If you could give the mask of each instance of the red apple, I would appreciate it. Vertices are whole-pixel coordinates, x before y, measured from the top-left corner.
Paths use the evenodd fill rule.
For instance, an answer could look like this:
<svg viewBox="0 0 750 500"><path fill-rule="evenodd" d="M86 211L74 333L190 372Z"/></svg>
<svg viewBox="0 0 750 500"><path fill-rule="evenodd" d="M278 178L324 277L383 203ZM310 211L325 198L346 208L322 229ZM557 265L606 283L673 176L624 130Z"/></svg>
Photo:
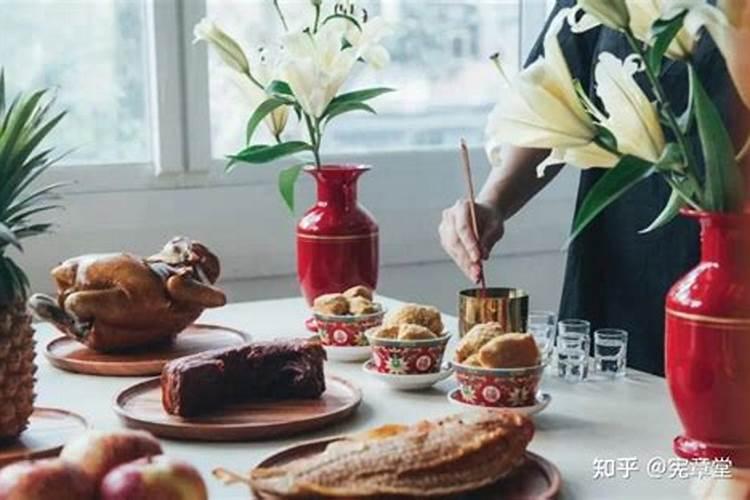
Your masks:
<svg viewBox="0 0 750 500"><path fill-rule="evenodd" d="M92 480L79 468L75 465L58 459L45 459L47 460L17 462L0 469L0 500L95 500L95 486Z"/></svg>
<svg viewBox="0 0 750 500"><path fill-rule="evenodd" d="M199 472L191 465L183 461L174 459L163 455L158 455L137 460L117 467L107 474L103 480L100 489L100 500L207 500L208 496L205 484Z"/></svg>
<svg viewBox="0 0 750 500"><path fill-rule="evenodd" d="M158 441L149 433L142 431L123 430L113 432L91 431L69 442L63 449L60 455L61 459L78 465L98 485L106 474L116 466L144 457L162 454L162 449Z"/></svg>

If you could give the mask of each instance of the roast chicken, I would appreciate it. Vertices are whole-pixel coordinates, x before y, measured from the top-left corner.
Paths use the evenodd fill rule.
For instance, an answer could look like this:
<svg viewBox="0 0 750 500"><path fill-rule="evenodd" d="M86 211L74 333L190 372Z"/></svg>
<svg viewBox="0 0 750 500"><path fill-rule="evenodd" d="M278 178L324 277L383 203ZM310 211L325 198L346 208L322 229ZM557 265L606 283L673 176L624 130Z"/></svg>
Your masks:
<svg viewBox="0 0 750 500"><path fill-rule="evenodd" d="M169 341L197 318L205 308L219 307L226 303L225 293L214 285L220 274L219 259L205 245L184 237L177 237L168 242L159 253L146 258L127 253L85 255L67 260L51 271L58 293L57 299L41 294L33 295L29 300L29 307L41 319L53 323L65 334L76 339L92 349L103 352L119 351Z"/></svg>

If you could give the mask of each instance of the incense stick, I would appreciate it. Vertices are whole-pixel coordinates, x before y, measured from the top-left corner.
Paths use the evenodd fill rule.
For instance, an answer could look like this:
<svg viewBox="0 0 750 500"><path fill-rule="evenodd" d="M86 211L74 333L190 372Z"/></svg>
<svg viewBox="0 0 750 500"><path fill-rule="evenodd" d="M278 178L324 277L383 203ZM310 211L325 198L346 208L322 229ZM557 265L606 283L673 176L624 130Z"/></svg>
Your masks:
<svg viewBox="0 0 750 500"><path fill-rule="evenodd" d="M477 244L479 247L479 234L478 225L474 201L475 201L475 196L471 170L469 153L465 139L461 138L460 145L462 159L462 163L468 190L470 212L473 232ZM483 263L480 256L479 264L480 272L481 298L486 298L487 294Z"/></svg>

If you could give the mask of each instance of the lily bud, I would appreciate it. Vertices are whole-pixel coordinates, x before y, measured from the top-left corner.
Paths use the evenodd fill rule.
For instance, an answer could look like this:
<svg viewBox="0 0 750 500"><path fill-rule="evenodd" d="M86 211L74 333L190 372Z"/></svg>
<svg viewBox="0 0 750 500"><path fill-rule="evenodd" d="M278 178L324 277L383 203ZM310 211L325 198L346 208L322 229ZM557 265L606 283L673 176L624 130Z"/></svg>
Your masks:
<svg viewBox="0 0 750 500"><path fill-rule="evenodd" d="M627 28L630 22L630 15L625 0L578 0L578 5L591 15L598 19L604 25L615 30L621 31Z"/></svg>
<svg viewBox="0 0 750 500"><path fill-rule="evenodd" d="M222 60L230 67L241 73L248 74L250 73L249 63L240 45L224 32L211 20L204 18L194 28L194 34L195 38L193 43L200 41L204 41L214 48Z"/></svg>

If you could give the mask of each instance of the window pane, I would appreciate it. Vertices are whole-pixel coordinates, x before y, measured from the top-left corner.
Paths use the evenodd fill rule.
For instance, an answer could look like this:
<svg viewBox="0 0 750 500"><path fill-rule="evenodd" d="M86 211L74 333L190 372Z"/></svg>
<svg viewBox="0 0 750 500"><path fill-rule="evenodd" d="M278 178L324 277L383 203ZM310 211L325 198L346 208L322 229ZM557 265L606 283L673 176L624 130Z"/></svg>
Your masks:
<svg viewBox="0 0 750 500"><path fill-rule="evenodd" d="M69 113L50 138L49 143L63 150L72 149L72 153L64 159L64 163L115 163L146 162L151 159L150 132L147 102L147 78L144 29L144 0L0 0L0 10L5 13L0 19L0 52L10 92L46 87L56 87L59 109L67 109Z"/></svg>
<svg viewBox="0 0 750 500"><path fill-rule="evenodd" d="M511 74L518 66L519 0L371 0L356 2L367 7L370 16L381 15L394 24L396 29L388 44L392 55L392 64L378 74L362 66L349 85L351 89L381 84L396 87L399 92L374 100L377 116L350 114L334 122L326 132L324 148L327 152L402 149L443 146L455 147L461 135L474 144L482 144L486 118L500 89L500 76L488 57L498 51ZM212 137L214 156L221 156L240 147L250 106L233 84L217 58L212 55L210 62ZM270 2L208 0L208 14L238 40L248 52L272 39L282 30ZM307 9L309 2L281 1L289 18L296 17L293 13Z"/></svg>

